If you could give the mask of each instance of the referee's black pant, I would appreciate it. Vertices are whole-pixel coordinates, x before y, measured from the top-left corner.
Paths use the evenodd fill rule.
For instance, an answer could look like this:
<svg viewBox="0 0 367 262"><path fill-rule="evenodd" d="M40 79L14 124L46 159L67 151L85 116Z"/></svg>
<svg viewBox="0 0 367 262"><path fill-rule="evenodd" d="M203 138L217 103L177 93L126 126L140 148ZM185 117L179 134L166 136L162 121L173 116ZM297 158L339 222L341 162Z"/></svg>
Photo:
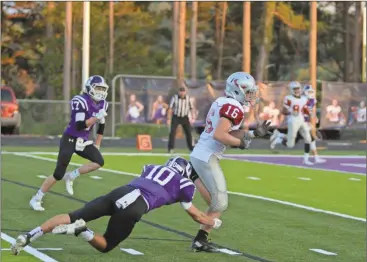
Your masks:
<svg viewBox="0 0 367 262"><path fill-rule="evenodd" d="M171 125L169 137L168 146L168 150L170 150L174 149L174 145L176 132L178 125L182 125L186 137L187 145L190 151L194 150L193 149L192 136L191 131L191 127L188 116L184 117L181 117L173 116L171 121Z"/></svg>

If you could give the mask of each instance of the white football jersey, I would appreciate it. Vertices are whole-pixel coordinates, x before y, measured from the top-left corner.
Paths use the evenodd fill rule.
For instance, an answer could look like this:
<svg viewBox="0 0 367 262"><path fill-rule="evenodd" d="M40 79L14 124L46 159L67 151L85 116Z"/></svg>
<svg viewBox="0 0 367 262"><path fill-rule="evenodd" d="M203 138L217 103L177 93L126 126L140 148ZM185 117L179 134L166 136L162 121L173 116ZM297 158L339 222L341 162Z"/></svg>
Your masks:
<svg viewBox="0 0 367 262"><path fill-rule="evenodd" d="M308 99L309 98L303 95L302 95L298 98L292 95L288 95L284 98L283 105L285 107L289 109L287 110L291 113L290 114L288 119L292 121L292 119L296 119L301 118L299 119L304 119L304 115L309 115L309 109L307 105Z"/></svg>
<svg viewBox="0 0 367 262"><path fill-rule="evenodd" d="M205 129L202 133L197 144L195 146L191 156L206 162L208 162L212 154L214 154L219 158L221 158L227 146L216 140L213 137L214 132L218 124L221 117L224 117L230 120L232 123L231 131L236 130L240 128L244 118L244 109L242 105L236 100L232 98L222 97L218 97L212 104L207 115Z"/></svg>

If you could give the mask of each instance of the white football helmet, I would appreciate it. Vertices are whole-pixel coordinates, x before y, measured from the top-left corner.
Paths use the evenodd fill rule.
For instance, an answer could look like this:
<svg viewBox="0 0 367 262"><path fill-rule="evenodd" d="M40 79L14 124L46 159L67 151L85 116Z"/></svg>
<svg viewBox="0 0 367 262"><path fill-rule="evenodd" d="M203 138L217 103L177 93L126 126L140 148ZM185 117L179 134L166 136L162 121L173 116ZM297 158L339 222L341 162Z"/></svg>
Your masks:
<svg viewBox="0 0 367 262"><path fill-rule="evenodd" d="M94 75L94 76L89 77L85 85L84 92L86 93L96 101L99 101L104 100L107 98L108 92L109 87L103 77L98 75Z"/></svg>
<svg viewBox="0 0 367 262"><path fill-rule="evenodd" d="M250 105L251 102L256 101L258 88L255 80L249 73L243 72L236 72L229 76L226 81L225 95L234 99L244 105Z"/></svg>
<svg viewBox="0 0 367 262"><path fill-rule="evenodd" d="M315 97L315 91L311 85L305 85L303 89L303 94L309 98L310 99L314 99Z"/></svg>
<svg viewBox="0 0 367 262"><path fill-rule="evenodd" d="M291 83L290 81L289 87L291 94L295 96L300 96L301 94L301 90L302 88L300 83L296 81L292 81Z"/></svg>

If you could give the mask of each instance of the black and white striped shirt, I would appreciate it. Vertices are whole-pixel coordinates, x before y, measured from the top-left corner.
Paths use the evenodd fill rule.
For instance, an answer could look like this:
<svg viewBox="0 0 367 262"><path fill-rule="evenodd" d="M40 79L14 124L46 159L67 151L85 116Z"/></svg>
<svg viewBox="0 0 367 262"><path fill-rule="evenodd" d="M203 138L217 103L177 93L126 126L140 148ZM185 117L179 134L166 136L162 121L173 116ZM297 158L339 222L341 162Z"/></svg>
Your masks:
<svg viewBox="0 0 367 262"><path fill-rule="evenodd" d="M186 94L184 98L182 98L177 94L173 96L170 103L170 109L172 109L173 113L174 116L179 117L187 117L191 109L193 108L190 99L191 98L187 95Z"/></svg>

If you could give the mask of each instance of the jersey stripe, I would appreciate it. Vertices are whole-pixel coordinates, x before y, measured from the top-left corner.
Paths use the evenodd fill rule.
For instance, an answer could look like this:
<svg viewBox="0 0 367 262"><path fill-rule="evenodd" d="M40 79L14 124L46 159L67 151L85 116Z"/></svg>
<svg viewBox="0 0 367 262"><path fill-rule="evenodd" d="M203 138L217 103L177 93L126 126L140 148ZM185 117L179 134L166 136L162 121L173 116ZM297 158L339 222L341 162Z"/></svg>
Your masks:
<svg viewBox="0 0 367 262"><path fill-rule="evenodd" d="M80 103L78 104L84 109L82 110L86 110L86 108L84 102L78 98L74 97L71 101L70 104L72 104L74 102Z"/></svg>
<svg viewBox="0 0 367 262"><path fill-rule="evenodd" d="M194 186L194 185L191 181L187 181L187 182L181 185L180 184L180 189L182 189L186 187L191 185Z"/></svg>
<svg viewBox="0 0 367 262"><path fill-rule="evenodd" d="M83 102L85 106L86 107L82 107L84 108L88 111L89 110L87 101L85 100L86 99L79 95L78 95L73 98L77 98L82 101L83 101Z"/></svg>

